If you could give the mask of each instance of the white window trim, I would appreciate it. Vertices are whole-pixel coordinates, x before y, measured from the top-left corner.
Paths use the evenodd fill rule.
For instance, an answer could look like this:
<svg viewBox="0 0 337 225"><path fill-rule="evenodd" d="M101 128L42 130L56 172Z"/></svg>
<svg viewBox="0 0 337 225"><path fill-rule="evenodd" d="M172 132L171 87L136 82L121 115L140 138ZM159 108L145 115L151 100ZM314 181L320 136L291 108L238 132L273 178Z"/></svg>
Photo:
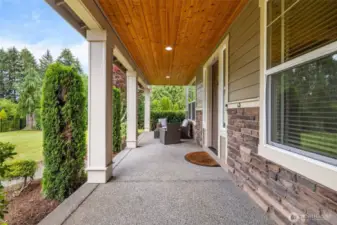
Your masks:
<svg viewBox="0 0 337 225"><path fill-rule="evenodd" d="M232 101L227 103L229 109L234 108L243 108L256 107L260 107L260 103L259 98L253 98L249 99L245 99L243 100Z"/></svg>
<svg viewBox="0 0 337 225"><path fill-rule="evenodd" d="M263 157L312 180L325 186L337 191L337 167L290 151L267 144L267 126L266 119L261 118L266 118L267 100L266 102L267 90L267 76L287 69L324 56L337 50L337 42L332 43L279 65L268 70L266 68L266 54L267 48L266 37L267 33L266 30L267 0L260 0L259 4L260 8L260 77L260 134L260 141L258 149L258 154Z"/></svg>

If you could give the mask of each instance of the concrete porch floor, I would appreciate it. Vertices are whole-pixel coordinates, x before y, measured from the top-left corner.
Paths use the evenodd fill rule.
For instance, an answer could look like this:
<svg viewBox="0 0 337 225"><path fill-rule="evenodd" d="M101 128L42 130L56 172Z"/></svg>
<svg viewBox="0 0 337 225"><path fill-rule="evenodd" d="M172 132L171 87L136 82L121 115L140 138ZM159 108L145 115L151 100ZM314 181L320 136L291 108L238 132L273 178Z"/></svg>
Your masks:
<svg viewBox="0 0 337 225"><path fill-rule="evenodd" d="M234 185L229 176L222 168L203 167L191 164L185 161L184 156L187 152L198 151L202 150L197 145L190 141L174 145L162 145L158 139L153 139L153 133L143 133L140 139L139 148L122 152L114 161L113 179L106 184L97 185L71 214L67 218L62 224L69 225L101 225L116 224L120 225L129 224L175 224L227 224L231 225L238 224L273 224L259 207L240 189ZM51 216L40 224L54 224Z"/></svg>

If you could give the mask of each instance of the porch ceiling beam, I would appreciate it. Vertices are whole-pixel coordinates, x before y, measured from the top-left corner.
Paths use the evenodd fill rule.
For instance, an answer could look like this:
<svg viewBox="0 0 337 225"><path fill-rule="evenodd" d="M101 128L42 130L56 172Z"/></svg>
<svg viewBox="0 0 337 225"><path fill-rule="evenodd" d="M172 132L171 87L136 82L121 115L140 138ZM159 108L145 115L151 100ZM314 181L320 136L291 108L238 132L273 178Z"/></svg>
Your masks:
<svg viewBox="0 0 337 225"><path fill-rule="evenodd" d="M121 52L117 46L116 46L113 51L113 54L118 60L127 70L131 71L135 70L134 68L124 56Z"/></svg>
<svg viewBox="0 0 337 225"><path fill-rule="evenodd" d="M103 28L96 20L87 8L83 3L82 1L78 0L65 0L65 1L70 8L77 14L86 25L89 29L101 29Z"/></svg>
<svg viewBox="0 0 337 225"><path fill-rule="evenodd" d="M61 6L61 5L65 4L64 0L56 0L55 3L57 6Z"/></svg>
<svg viewBox="0 0 337 225"><path fill-rule="evenodd" d="M86 33L86 30L82 29L83 23L77 15L71 12L71 10L69 10L69 6L63 1L65 0L45 0L50 6L51 7L61 16L75 29L82 35L85 37Z"/></svg>

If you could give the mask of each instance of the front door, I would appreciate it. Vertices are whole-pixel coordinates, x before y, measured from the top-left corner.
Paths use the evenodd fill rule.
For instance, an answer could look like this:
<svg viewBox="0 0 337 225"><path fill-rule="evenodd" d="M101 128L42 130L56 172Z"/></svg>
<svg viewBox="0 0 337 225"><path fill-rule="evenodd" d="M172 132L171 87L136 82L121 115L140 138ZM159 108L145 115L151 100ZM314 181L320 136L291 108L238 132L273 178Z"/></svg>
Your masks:
<svg viewBox="0 0 337 225"><path fill-rule="evenodd" d="M212 120L211 139L211 146L214 152L217 154L218 148L218 87L219 83L218 68L218 62L217 62L212 65L212 89Z"/></svg>

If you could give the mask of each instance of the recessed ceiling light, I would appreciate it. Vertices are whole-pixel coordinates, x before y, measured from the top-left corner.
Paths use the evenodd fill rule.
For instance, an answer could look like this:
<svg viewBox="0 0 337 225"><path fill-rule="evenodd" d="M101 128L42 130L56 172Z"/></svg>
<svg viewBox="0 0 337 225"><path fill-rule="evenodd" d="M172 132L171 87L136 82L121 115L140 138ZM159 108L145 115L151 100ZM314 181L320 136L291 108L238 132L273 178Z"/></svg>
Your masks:
<svg viewBox="0 0 337 225"><path fill-rule="evenodd" d="M173 48L171 46L167 46L166 48L165 46L165 50L170 51L172 51Z"/></svg>
<svg viewBox="0 0 337 225"><path fill-rule="evenodd" d="M170 77L171 76L166 76L166 79L169 79Z"/></svg>

